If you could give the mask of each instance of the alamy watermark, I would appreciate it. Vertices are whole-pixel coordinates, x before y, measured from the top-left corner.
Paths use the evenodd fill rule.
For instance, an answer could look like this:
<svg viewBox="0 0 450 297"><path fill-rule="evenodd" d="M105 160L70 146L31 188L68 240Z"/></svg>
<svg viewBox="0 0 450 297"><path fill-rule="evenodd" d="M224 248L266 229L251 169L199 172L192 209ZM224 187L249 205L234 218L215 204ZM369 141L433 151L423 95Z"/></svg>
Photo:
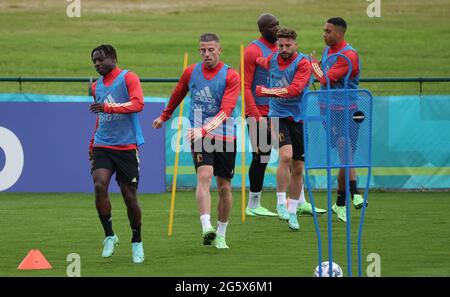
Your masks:
<svg viewBox="0 0 450 297"><path fill-rule="evenodd" d="M66 272L66 275L69 277L81 277L81 258L79 254L75 253L71 253L67 255L66 261L71 263L67 266Z"/></svg>
<svg viewBox="0 0 450 297"><path fill-rule="evenodd" d="M372 262L367 266L366 273L369 278L370 277L380 277L381 275L381 258L379 254L375 253L369 253L366 259L367 261L368 262Z"/></svg>
<svg viewBox="0 0 450 297"><path fill-rule="evenodd" d="M81 0L65 0L69 3L67 6L66 11L66 15L71 18L76 17L81 17Z"/></svg>
<svg viewBox="0 0 450 297"><path fill-rule="evenodd" d="M273 118L267 120L258 122L252 117L245 118L239 117L229 117L223 122L219 124L203 138L193 143L186 138L188 130L197 128L200 129L206 124L215 120L212 118L203 118L202 112L194 112L193 119L186 117L181 117L181 131L180 144L178 148L178 152L200 152L204 151L209 152L242 152L242 141L245 141L245 151L255 152L260 151L270 151L271 147L278 148L279 140L279 118ZM172 118L170 129L174 132L171 138L171 148L172 152L177 152L177 133L179 117ZM245 126L245 131L246 137L236 137L239 132L242 131L242 126L248 124L250 131ZM277 156L274 155L275 160L270 160L270 155L262 161L268 163L276 161ZM229 141L236 138L236 147L233 141Z"/></svg>
<svg viewBox="0 0 450 297"><path fill-rule="evenodd" d="M375 17L381 17L381 0L367 0L367 2L371 2L368 6L366 12L368 17L372 18Z"/></svg>

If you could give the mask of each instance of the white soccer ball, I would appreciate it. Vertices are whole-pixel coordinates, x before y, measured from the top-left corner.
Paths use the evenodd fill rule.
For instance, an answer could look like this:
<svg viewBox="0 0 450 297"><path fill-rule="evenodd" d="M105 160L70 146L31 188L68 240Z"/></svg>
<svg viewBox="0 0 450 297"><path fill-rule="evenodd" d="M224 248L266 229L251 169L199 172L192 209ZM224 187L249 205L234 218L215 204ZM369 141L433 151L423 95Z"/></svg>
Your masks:
<svg viewBox="0 0 450 297"><path fill-rule="evenodd" d="M343 272L340 266L337 264L333 262L332 263L332 273L331 277L343 277ZM330 277L329 272L329 261L325 261L321 263L322 275L322 277ZM315 269L314 276L316 277L320 277L319 268L319 266L318 265Z"/></svg>

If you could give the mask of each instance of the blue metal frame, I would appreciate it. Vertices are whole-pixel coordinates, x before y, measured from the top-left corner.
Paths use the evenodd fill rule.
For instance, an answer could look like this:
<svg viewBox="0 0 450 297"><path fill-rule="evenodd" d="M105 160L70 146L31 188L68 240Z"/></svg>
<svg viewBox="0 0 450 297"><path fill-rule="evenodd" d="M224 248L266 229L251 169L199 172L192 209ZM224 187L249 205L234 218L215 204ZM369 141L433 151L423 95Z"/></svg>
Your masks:
<svg viewBox="0 0 450 297"><path fill-rule="evenodd" d="M349 59L343 54L334 54L327 57L327 60L331 58L339 56L345 59L349 67L349 69L344 79L344 89L340 89L334 90L330 89L330 81L325 71L324 73L327 89L319 91L311 91L315 93L322 93L326 99L326 138L327 142L326 157L326 166L320 165L309 164L309 150L306 149L307 141L305 141L305 178L308 191L312 206L315 229L317 235L318 245L318 252L319 274L322 277L322 245L321 234L315 210L315 204L308 171L312 169L326 169L327 173L327 193L328 225L328 247L329 275L332 275L332 265L333 261L332 244L332 214L331 209L332 201L331 168L344 168L345 172L346 190L346 212L348 219L346 225L347 247L347 260L348 276L352 276L352 257L351 240L350 205L351 205L349 184L350 176L350 168L368 168L367 181L364 193L364 201L360 221L358 233L358 276L362 276L362 266L361 243L362 233L371 174L372 160L371 153L372 141L371 137L372 133L372 94L367 90L351 90L347 88L348 84L348 80L352 71L352 65ZM367 164L350 164L351 157L350 152L349 121L344 121L345 140L344 145L345 150L344 159L344 164L336 165L331 165L330 149L331 151L331 124L331 114L330 105L332 94L337 91L344 92L344 119L349 119L349 94L352 92L367 93L370 100L369 117L369 151ZM322 117L304 115L304 134L307 138L307 132L308 122L313 121L324 121ZM306 94L302 101L304 111L307 111L308 98L308 94Z"/></svg>

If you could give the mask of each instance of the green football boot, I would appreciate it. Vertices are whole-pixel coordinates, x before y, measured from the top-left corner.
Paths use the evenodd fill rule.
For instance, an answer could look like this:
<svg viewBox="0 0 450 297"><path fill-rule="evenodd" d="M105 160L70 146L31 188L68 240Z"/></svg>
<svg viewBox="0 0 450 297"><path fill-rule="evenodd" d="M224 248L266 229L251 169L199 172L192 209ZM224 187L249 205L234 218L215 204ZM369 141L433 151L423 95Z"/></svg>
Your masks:
<svg viewBox="0 0 450 297"><path fill-rule="evenodd" d="M364 204L364 200L363 196L359 194L355 194L353 197L353 203L355 208L358 209L362 208L363 204ZM366 202L366 207L368 206L368 202Z"/></svg>
<svg viewBox="0 0 450 297"><path fill-rule="evenodd" d="M296 213L289 213L289 217L288 222L289 229L296 231L300 230L299 229L299 225Z"/></svg>
<svg viewBox="0 0 450 297"><path fill-rule="evenodd" d="M300 215L305 214L309 215L313 215L313 212L311 203L307 202L306 201L303 205L299 205L297 209L297 213ZM328 212L324 209L319 208L315 207L315 211L317 215L320 215L325 213Z"/></svg>
<svg viewBox="0 0 450 297"><path fill-rule="evenodd" d="M225 238L224 236L218 235L217 236L214 242L215 243L215 247L218 249L228 249L229 247L226 243Z"/></svg>
<svg viewBox="0 0 450 297"><path fill-rule="evenodd" d="M102 253L102 257L107 258L111 257L114 253L114 250L117 245L118 245L119 241L118 237L115 235L111 235L113 236L108 236L104 239L103 243L104 247Z"/></svg>
<svg viewBox="0 0 450 297"><path fill-rule="evenodd" d="M347 222L346 211L346 207L344 206L337 206L337 204L335 204L332 206L332 210L337 216L338 220L343 222Z"/></svg>
<svg viewBox="0 0 450 297"><path fill-rule="evenodd" d="M246 210L246 215L249 216L263 216L276 217L277 215L277 214L272 212L265 208L261 206L260 207L251 209L247 207Z"/></svg>
<svg viewBox="0 0 450 297"><path fill-rule="evenodd" d="M277 207L277 211L279 219L286 221L290 220L289 219L289 214L288 212L285 204L278 204Z"/></svg>
<svg viewBox="0 0 450 297"><path fill-rule="evenodd" d="M143 246L142 242L136 242L132 243L132 257L133 263L139 264L140 263L144 262L144 253Z"/></svg>

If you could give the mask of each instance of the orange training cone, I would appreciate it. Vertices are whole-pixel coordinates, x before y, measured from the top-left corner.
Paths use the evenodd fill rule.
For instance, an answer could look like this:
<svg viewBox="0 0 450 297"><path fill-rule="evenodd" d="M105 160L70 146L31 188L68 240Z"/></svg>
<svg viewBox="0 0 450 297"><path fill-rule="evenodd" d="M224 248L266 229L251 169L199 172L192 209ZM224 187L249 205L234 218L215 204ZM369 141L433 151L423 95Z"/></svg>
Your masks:
<svg viewBox="0 0 450 297"><path fill-rule="evenodd" d="M17 269L22 270L29 270L48 269L52 269L51 265L46 259L43 255L38 249L34 250L32 249L22 261L17 268Z"/></svg>

